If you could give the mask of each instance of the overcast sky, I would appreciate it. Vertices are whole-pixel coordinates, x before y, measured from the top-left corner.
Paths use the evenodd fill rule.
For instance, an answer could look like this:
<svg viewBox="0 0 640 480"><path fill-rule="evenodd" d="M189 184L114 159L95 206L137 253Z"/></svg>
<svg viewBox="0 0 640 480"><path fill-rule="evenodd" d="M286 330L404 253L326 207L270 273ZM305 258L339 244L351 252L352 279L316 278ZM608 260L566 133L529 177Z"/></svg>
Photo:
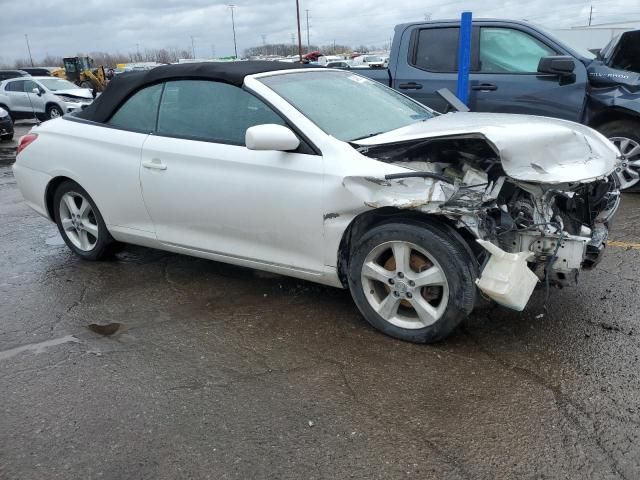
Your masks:
<svg viewBox="0 0 640 480"><path fill-rule="evenodd" d="M28 58L24 34L29 35L32 53L36 61L48 54L61 56L74 55L80 52L102 51L127 53L135 52L138 44L140 49L170 47L191 48L191 36L194 37L196 56L200 58L233 54L231 15L226 1L203 0L43 0L0 0L0 63L8 63L18 58ZM311 43L319 44L340 43L352 45L381 45L389 41L396 23L424 19L427 14L433 19L457 18L462 10L471 10L475 17L492 17L530 20L549 28L566 27L588 23L590 5L594 6L593 23L634 20L640 19L640 2L636 0L596 0L592 2L573 0L485 0L481 1L457 0L405 0L401 2L385 0L300 0L303 39L306 39L305 9L309 9ZM245 48L262 44L262 34L268 43L288 43L296 30L295 15L295 0L234 0L238 49L240 54Z"/></svg>

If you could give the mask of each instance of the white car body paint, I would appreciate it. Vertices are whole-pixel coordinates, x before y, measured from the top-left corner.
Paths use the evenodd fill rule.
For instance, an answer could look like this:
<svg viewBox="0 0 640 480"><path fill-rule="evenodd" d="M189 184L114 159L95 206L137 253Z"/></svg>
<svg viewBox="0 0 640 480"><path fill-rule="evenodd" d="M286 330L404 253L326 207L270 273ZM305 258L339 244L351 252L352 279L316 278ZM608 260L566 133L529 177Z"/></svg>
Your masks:
<svg viewBox="0 0 640 480"><path fill-rule="evenodd" d="M276 108L320 151L316 155L273 151L252 151L245 147L135 133L97 124L56 119L32 129L40 137L19 155L13 171L28 205L49 218L45 200L48 182L62 175L79 183L93 197L114 239L280 273L338 287L343 286L337 272L339 247L345 230L357 215L381 206L396 205L400 182L390 181L383 185L385 175L412 171L400 165L382 162L359 153L354 147L327 134L259 80L264 76L302 72L313 76L312 68L246 76L244 86ZM506 173L516 180L554 184L586 181L608 175L615 166L616 150L600 135L587 127L568 122L515 115L456 114L438 117L358 142L363 146L432 137L463 136L486 138L501 153ZM424 205L441 197L441 183L430 179L410 179L416 198L407 198L403 209ZM552 151L556 141L562 148L561 158ZM381 193L380 186L390 186L389 194Z"/></svg>

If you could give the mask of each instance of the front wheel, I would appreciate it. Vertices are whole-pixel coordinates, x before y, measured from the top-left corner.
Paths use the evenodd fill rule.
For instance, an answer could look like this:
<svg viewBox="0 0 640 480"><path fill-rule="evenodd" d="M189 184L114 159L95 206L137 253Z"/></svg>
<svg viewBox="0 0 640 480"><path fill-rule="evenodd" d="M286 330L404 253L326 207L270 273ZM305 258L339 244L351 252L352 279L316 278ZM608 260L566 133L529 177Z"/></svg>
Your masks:
<svg viewBox="0 0 640 480"><path fill-rule="evenodd" d="M621 162L616 169L615 176L621 190L628 190L639 191L640 183L640 123L626 120L618 120L602 125L598 130L604 135L617 147L621 154Z"/></svg>
<svg viewBox="0 0 640 480"><path fill-rule="evenodd" d="M59 106L55 105L50 105L47 109L47 118L50 119L54 119L63 116L63 112L62 110Z"/></svg>
<svg viewBox="0 0 640 480"><path fill-rule="evenodd" d="M421 223L388 223L374 228L364 235L354 249L349 266L349 284L353 299L366 320L376 328L395 338L418 343L431 343L447 337L474 307L476 295L474 262L456 234L443 228Z"/></svg>
<svg viewBox="0 0 640 480"><path fill-rule="evenodd" d="M54 206L55 220L60 233L68 247L79 256L86 260L99 260L107 257L114 242L98 209L94 202L85 190L73 181L66 181L59 186L54 195Z"/></svg>

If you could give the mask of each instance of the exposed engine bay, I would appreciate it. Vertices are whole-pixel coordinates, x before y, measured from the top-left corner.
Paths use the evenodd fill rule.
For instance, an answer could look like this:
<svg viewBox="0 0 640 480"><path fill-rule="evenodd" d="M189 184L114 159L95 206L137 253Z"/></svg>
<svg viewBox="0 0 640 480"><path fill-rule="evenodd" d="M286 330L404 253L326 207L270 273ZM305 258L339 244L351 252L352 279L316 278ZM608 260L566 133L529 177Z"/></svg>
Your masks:
<svg viewBox="0 0 640 480"><path fill-rule="evenodd" d="M366 204L371 207L391 206L414 209L431 214L442 215L454 222L457 228L466 230L479 240L492 242L491 251L512 254L525 254L526 266L548 285L564 286L576 284L579 270L593 267L599 260L608 236L608 225L619 205L620 195L614 180L607 175L585 181L548 183L517 180L506 174L495 147L483 137L470 135L422 139L409 142L359 147L361 154L410 169L404 173L387 175L383 181L353 176L344 180L355 189L364 182L378 183L373 199ZM489 256L479 243L472 246L480 265L486 265ZM496 283L509 282L509 278L503 278ZM525 307L508 305L519 310Z"/></svg>

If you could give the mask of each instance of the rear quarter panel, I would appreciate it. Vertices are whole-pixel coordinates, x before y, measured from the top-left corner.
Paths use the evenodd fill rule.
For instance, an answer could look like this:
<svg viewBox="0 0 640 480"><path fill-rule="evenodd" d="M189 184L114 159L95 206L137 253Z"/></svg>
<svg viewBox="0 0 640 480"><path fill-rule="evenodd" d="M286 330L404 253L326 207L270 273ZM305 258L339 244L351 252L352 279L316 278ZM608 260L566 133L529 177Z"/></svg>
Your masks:
<svg viewBox="0 0 640 480"><path fill-rule="evenodd" d="M76 182L89 193L95 202L110 230L128 229L151 233L154 229L143 202L140 188L139 175L141 148L148 134L125 131L89 123L83 123L62 118L46 122L33 130L39 137L17 157L15 169L18 184L23 194L28 195L32 203L43 204L47 186L34 179L49 177L50 181L58 177L66 177ZM37 185L31 186L33 180Z"/></svg>

